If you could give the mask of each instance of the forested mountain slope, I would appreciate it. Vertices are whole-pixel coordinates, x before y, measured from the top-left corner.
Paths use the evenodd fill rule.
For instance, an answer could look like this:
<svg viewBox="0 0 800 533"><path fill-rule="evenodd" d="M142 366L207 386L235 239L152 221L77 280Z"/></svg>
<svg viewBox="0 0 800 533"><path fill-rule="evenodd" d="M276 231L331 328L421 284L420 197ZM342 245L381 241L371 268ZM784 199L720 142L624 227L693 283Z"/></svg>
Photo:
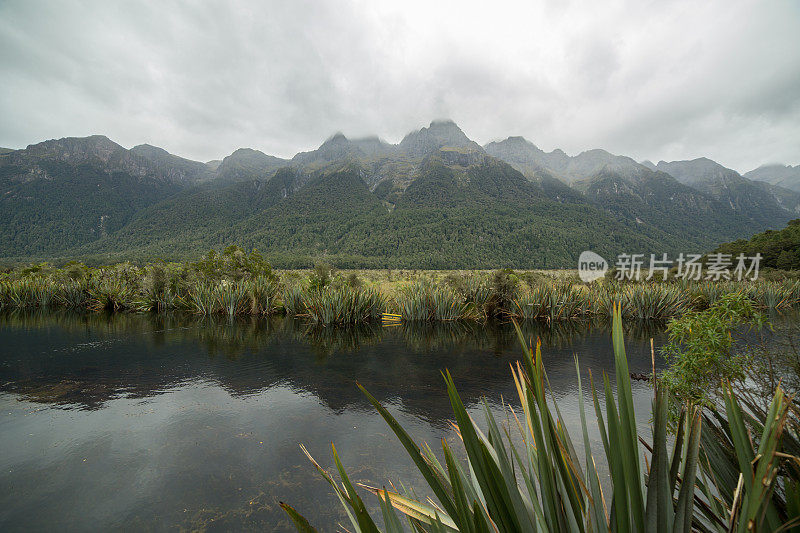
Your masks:
<svg viewBox="0 0 800 533"><path fill-rule="evenodd" d="M0 154L0 256L11 260L81 258L93 261L140 260L156 258L181 259L231 244L257 248L279 265L306 265L323 256L342 265L411 268L572 267L581 251L592 249L611 258L620 253L665 253L696 252L785 223L800 203L792 191L730 175L720 190L709 178L688 179L684 166L671 164L676 176L601 150L589 150L572 157L559 150L545 152L519 136L479 147L453 121L434 121L430 126L410 133L396 146L373 136L354 140L337 133L317 148L285 160L243 147L220 161L202 163L181 158L151 145L140 145L128 150L102 136L53 140Z"/></svg>

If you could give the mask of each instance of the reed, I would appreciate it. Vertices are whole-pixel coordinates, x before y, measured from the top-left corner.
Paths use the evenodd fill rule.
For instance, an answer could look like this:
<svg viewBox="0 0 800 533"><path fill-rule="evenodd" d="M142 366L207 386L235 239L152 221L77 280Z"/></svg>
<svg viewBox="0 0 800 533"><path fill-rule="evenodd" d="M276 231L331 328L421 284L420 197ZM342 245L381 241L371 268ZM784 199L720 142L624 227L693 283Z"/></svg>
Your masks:
<svg viewBox="0 0 800 533"><path fill-rule="evenodd" d="M512 302L512 308L509 314L516 318L524 320L528 319L545 320L550 322L583 317L591 313L590 299L586 299L586 295L580 292L571 284L562 282L544 283L539 282L533 285L529 291L522 291Z"/></svg>
<svg viewBox="0 0 800 533"><path fill-rule="evenodd" d="M4 281L0 287L0 306L10 308L17 308L24 309L48 307L56 302L59 290L58 286L48 282L44 279L35 277L10 281Z"/></svg>
<svg viewBox="0 0 800 533"><path fill-rule="evenodd" d="M415 284L400 292L395 299L398 313L407 321L426 321L430 319L427 303L427 291L422 288L420 284Z"/></svg>
<svg viewBox="0 0 800 533"><path fill-rule="evenodd" d="M460 277L458 281L453 287L457 294L461 296L466 303L471 304L474 310L479 314L485 315L486 310L492 298L493 294L492 288L485 276L473 274Z"/></svg>
<svg viewBox="0 0 800 533"><path fill-rule="evenodd" d="M217 311L231 317L247 313L251 308L251 299L246 281L231 282L223 281L215 287L215 296L216 300L214 308Z"/></svg>
<svg viewBox="0 0 800 533"><path fill-rule="evenodd" d="M640 320L664 320L678 316L690 309L689 298L687 294L678 287L658 283L654 284L632 285L626 287L620 297L624 317Z"/></svg>
<svg viewBox="0 0 800 533"><path fill-rule="evenodd" d="M283 289L281 292L281 300L286 314L292 316L298 316L306 313L304 298L304 292L302 288L297 286L292 286Z"/></svg>
<svg viewBox="0 0 800 533"><path fill-rule="evenodd" d="M278 283L274 279L263 277L259 277L252 280L248 283L248 291L250 298L250 313L256 315L270 315L276 313L278 306L278 296L279 290Z"/></svg>
<svg viewBox="0 0 800 533"><path fill-rule="evenodd" d="M200 315L207 316L215 313L217 300L216 295L215 285L210 283L199 283L188 288L186 296L182 300L182 306L190 311Z"/></svg>
<svg viewBox="0 0 800 533"><path fill-rule="evenodd" d="M595 317L610 318L615 304L620 303L625 320L662 320L679 316L689 310L704 310L732 292L743 292L759 309L783 310L800 305L800 281L687 281L627 283L608 281L586 285L572 281L544 276L518 275L508 269L488 274L476 272L453 273L441 278L433 274L406 274L398 288L379 284L379 275L327 277L324 286L320 285L322 278L304 281L297 273L286 273L282 284L271 271L238 269L230 271L216 260L212 265L191 266L159 263L141 267L125 264L94 269L49 269L0 274L0 309L60 308L158 313L180 308L202 316L212 314L265 316L280 312L323 322L348 322L360 313L346 307L367 305L346 290L380 286L384 290L371 298L409 322L501 318L554 322ZM328 298L339 298L341 305Z"/></svg>
<svg viewBox="0 0 800 533"><path fill-rule="evenodd" d="M90 300L89 291L89 285L87 280L67 280L60 285L60 290L58 291L56 300L59 306L69 309L87 309Z"/></svg>
<svg viewBox="0 0 800 533"><path fill-rule="evenodd" d="M444 287L435 287L428 293L428 301L429 313L431 320L450 321L472 318L474 306L466 302L463 298L453 291Z"/></svg>
<svg viewBox="0 0 800 533"><path fill-rule="evenodd" d="M310 289L303 294L303 300L306 314L311 321L321 324L352 324L378 320L387 307L386 299L380 292L370 289L353 288L345 285L340 287L329 286L323 289Z"/></svg>
<svg viewBox="0 0 800 533"><path fill-rule="evenodd" d="M90 310L116 312L128 310L139 310L137 303L137 292L135 288L118 279L108 278L109 279L93 280L91 281L88 288L88 306Z"/></svg>
<svg viewBox="0 0 800 533"><path fill-rule="evenodd" d="M399 313L405 321L420 321L437 320L446 321L476 318L479 314L474 302L467 302L464 297L448 287L438 287L426 281L413 283L396 296L395 302Z"/></svg>
<svg viewBox="0 0 800 533"><path fill-rule="evenodd" d="M746 293L757 307L768 310L777 310L790 308L797 303L794 284L786 284L770 281L757 284L751 284L745 289Z"/></svg>

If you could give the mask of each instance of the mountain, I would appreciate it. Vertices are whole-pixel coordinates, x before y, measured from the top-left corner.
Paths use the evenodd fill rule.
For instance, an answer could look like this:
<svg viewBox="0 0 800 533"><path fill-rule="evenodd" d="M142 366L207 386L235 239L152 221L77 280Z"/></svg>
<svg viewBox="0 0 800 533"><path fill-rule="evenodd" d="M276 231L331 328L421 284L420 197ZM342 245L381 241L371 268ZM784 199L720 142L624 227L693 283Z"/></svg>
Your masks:
<svg viewBox="0 0 800 533"><path fill-rule="evenodd" d="M674 252L694 242L668 233L654 224L643 228L634 221L624 221L587 202L567 205L548 198L541 188L504 162L481 153L443 149L424 158L414 179L390 210L366 185L367 170L353 162L315 173L301 187L270 205L266 202L230 215L232 220L217 220L206 226L186 232L190 220L169 219L158 235L154 233L142 239L143 228L135 228L103 239L82 250L83 255L115 258L119 249L135 255L182 254L235 242L258 249L282 266L304 266L323 255L343 266L430 268L473 267L493 268L508 265L523 267L551 267L572 265L582 249L593 249L610 257L622 247L633 250ZM236 196L252 195L252 189L246 189L227 187L212 210L227 212L226 205L237 204ZM154 207L139 223L158 218ZM287 171L283 170L261 187L267 187ZM166 211L185 211L171 205Z"/></svg>
<svg viewBox="0 0 800 533"><path fill-rule="evenodd" d="M765 229L777 224L784 224L792 217L791 210L783 207L772 191L711 160L705 157L689 161L658 162L656 168L673 176L679 181L706 193L726 204L732 209L745 215Z"/></svg>
<svg viewBox="0 0 800 533"><path fill-rule="evenodd" d="M443 147L464 148L481 151L481 147L476 143L468 138L458 126L452 120L438 120L432 122L429 127L407 134L398 145L398 151L413 157L423 157Z"/></svg>
<svg viewBox="0 0 800 533"><path fill-rule="evenodd" d="M340 131L328 139L317 149L313 151L299 153L292 158L291 163L295 165L319 168L337 161L354 160L358 160L367 156L366 152L361 149L358 144L349 140Z"/></svg>
<svg viewBox="0 0 800 533"><path fill-rule="evenodd" d="M269 177L279 168L287 164L286 160L265 154L260 151L248 148L239 148L230 155L224 158L219 164L216 169L217 179L223 182L230 182L251 179L263 179Z"/></svg>
<svg viewBox="0 0 800 533"><path fill-rule="evenodd" d="M503 141L489 143L484 148L489 154L504 160L526 175L534 177L545 172L562 180L567 183L573 183L590 177L603 170L608 170L616 172L622 175L634 173L642 166L632 159L624 156L616 156L604 150L596 149L583 152L574 157L569 156L561 150L557 149L548 153L521 137L510 137Z"/></svg>
<svg viewBox="0 0 800 533"><path fill-rule="evenodd" d="M758 227L758 223L748 220L715 198L680 183L669 174L641 167L621 173L613 167L606 168L586 180L576 183L575 187L579 189L600 208L610 212L623 219L635 221L642 229L649 227L656 228L670 235L682 235L693 250L702 246L703 241L724 239L726 235L734 234L740 226ZM702 232L696 231L699 226L703 228Z"/></svg>
<svg viewBox="0 0 800 533"><path fill-rule="evenodd" d="M483 147L486 153L505 161L529 178L535 180L541 179L542 176L553 177L551 168L561 168L565 166L568 157L562 150L555 150L548 154L529 141L520 136L514 136L502 141L489 143Z"/></svg>
<svg viewBox="0 0 800 533"><path fill-rule="evenodd" d="M216 168L200 162L190 160L171 154L164 149L147 144L131 147L130 152L152 162L159 171L174 181L192 183L213 179Z"/></svg>
<svg viewBox="0 0 800 533"><path fill-rule="evenodd" d="M589 150L572 157L559 150L545 152L519 136L479 147L453 121L434 121L393 145L375 137L350 139L338 132L316 148L285 160L245 147L220 160L204 163L184 159L147 144L128 150L102 136L49 141L0 155L0 258L81 259L96 262L196 257L208 249L235 244L257 248L279 266L306 266L323 256L340 266L430 268L571 267L582 250L591 249L611 259L620 253L692 253L775 226L768 208L784 210L800 204L791 191L741 178L763 197L774 199L754 217L754 205L725 201L714 192L678 182L672 175L603 150Z"/></svg>
<svg viewBox="0 0 800 533"><path fill-rule="evenodd" d="M784 228L778 231L771 230L758 234L747 240L738 240L734 242L722 244L714 251L718 253L731 254L734 258L741 254L752 258L757 252L762 255L760 268L776 268L786 270L800 270L800 219L794 219Z"/></svg>
<svg viewBox="0 0 800 533"><path fill-rule="evenodd" d="M162 166L115 143L100 135L83 138L68 138L42 142L0 156L0 250L2 255L29 255L58 253L114 233L125 226L138 211L159 202L187 186L189 178L176 168Z"/></svg>
<svg viewBox="0 0 800 533"><path fill-rule="evenodd" d="M761 181L786 188L800 193L800 165L795 166L774 164L762 166L745 174L744 176L755 181Z"/></svg>
<svg viewBox="0 0 800 533"><path fill-rule="evenodd" d="M754 184L771 195L775 200L779 206L788 211L794 216L796 214L800 214L800 192L761 181L753 181Z"/></svg>

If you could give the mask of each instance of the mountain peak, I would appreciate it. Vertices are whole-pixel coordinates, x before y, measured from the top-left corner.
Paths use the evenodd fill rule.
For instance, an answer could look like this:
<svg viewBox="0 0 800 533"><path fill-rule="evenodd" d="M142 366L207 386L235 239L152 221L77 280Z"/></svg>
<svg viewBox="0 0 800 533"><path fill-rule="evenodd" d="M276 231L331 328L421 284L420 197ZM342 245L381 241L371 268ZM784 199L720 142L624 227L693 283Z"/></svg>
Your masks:
<svg viewBox="0 0 800 533"><path fill-rule="evenodd" d="M248 157L246 156L258 157L263 156L270 157L258 150L250 148L238 148L228 156L224 159L231 157L235 158L236 157Z"/></svg>
<svg viewBox="0 0 800 533"><path fill-rule="evenodd" d="M660 161L656 168L671 175L681 182L689 185L708 182L721 179L740 178L739 174L733 170L729 169L710 159L705 157L702 157L691 160L674 161L670 162Z"/></svg>
<svg viewBox="0 0 800 533"><path fill-rule="evenodd" d="M286 163L285 160L272 156L251 148L240 148L224 158L217 168L217 173L219 178L226 181L245 179L262 179L268 177L278 168Z"/></svg>
<svg viewBox="0 0 800 533"><path fill-rule="evenodd" d="M24 150L27 154L42 157L48 157L64 161L76 162L85 161L91 158L97 158L107 163L114 154L125 149L104 135L93 135L85 137L70 137L49 140L39 143L30 145Z"/></svg>
<svg viewBox="0 0 800 533"><path fill-rule="evenodd" d="M746 173L744 177L754 180L763 181L775 185L788 188L800 193L800 165L795 166L780 164L770 164L768 165L763 165Z"/></svg>
<svg viewBox="0 0 800 533"><path fill-rule="evenodd" d="M146 143L131 147L131 152L135 153L135 154L150 158L159 157L170 156L169 152L162 148L158 147Z"/></svg>
<svg viewBox="0 0 800 533"><path fill-rule="evenodd" d="M339 143L348 142L347 138L340 130L326 140L322 145L328 144L332 144Z"/></svg>
<svg viewBox="0 0 800 533"><path fill-rule="evenodd" d="M430 122L429 128L442 127L453 127L458 128L457 124L451 119L446 118L444 119L435 119Z"/></svg>
<svg viewBox="0 0 800 533"><path fill-rule="evenodd" d="M468 148L482 151L481 147L476 143L468 138L460 128L450 119L432 121L429 126L410 133L405 136L398 146L400 150L414 157L423 157L431 153L437 152L441 147Z"/></svg>

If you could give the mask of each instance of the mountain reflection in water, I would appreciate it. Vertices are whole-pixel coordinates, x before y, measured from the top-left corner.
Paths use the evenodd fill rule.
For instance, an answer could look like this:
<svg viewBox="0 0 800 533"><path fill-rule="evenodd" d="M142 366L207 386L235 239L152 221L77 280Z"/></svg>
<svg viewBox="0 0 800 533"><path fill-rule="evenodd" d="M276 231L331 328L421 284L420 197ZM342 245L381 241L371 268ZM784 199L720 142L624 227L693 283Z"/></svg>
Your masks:
<svg viewBox="0 0 800 533"><path fill-rule="evenodd" d="M509 368L521 352L512 324L446 323L323 329L290 319L205 320L185 315L14 313L0 316L0 408L4 418L0 446L5 452L0 460L0 530L42 529L286 529L289 524L276 502L290 502L326 531L345 518L334 496L299 451L302 441L324 466L330 466L330 442L334 442L354 479L380 487L390 481L422 487L422 482L397 441L354 384L358 381L383 402L417 440L436 444L440 438L457 439L450 426L450 408L440 371L450 370L466 405L480 420L481 397L499 418L505 419L503 400L514 406L516 394ZM569 430L578 424L576 380L573 354L577 354L587 388L589 372L614 371L610 335L605 325L571 321L554 325L522 323L525 338L541 338L548 376ZM626 339L631 372L649 373L651 366L649 338L663 336L663 324L628 324ZM641 427L647 429L651 393L646 383L634 382L634 394Z"/></svg>

